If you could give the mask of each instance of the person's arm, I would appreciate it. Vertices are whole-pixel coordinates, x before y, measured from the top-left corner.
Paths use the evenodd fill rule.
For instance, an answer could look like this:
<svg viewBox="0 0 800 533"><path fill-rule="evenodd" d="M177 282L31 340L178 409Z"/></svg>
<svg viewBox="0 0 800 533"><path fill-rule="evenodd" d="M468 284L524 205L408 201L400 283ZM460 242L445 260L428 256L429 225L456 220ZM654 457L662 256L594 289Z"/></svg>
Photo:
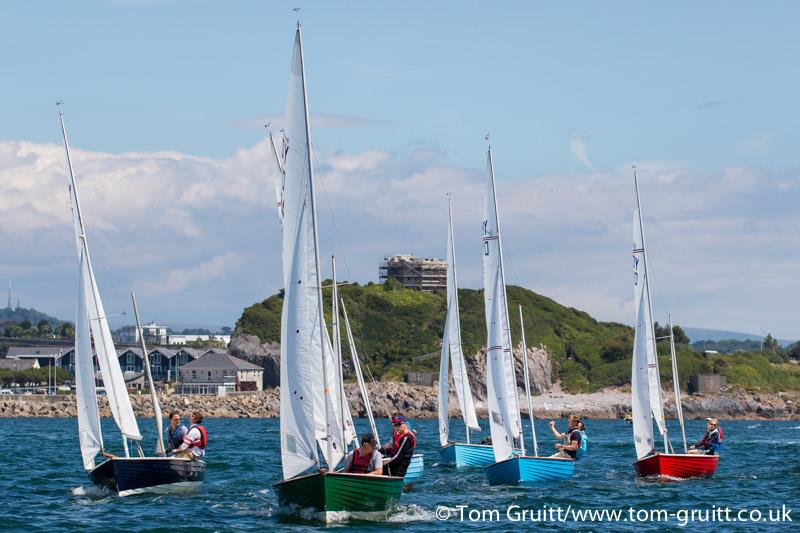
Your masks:
<svg viewBox="0 0 800 533"><path fill-rule="evenodd" d="M564 434L561 433L556 430L554 421L550 421L549 426L554 438L559 439L559 440L564 438Z"/></svg>
<svg viewBox="0 0 800 533"><path fill-rule="evenodd" d="M354 452L349 452L346 457L342 471L342 472L346 473L350 472L354 455Z"/></svg>
<svg viewBox="0 0 800 533"><path fill-rule="evenodd" d="M383 475L383 462L381 454L377 451L373 453L372 462L375 468L371 471L366 474L373 475Z"/></svg>
<svg viewBox="0 0 800 533"><path fill-rule="evenodd" d="M189 431L188 431L183 439L183 443L174 451L182 451L188 449L193 444L194 440L191 436L192 431L199 433L199 430L194 429Z"/></svg>
<svg viewBox="0 0 800 533"><path fill-rule="evenodd" d="M384 461L390 463L396 460L402 453L406 447L410 445L410 435L405 435L401 440L399 445L392 456L388 458L388 461Z"/></svg>

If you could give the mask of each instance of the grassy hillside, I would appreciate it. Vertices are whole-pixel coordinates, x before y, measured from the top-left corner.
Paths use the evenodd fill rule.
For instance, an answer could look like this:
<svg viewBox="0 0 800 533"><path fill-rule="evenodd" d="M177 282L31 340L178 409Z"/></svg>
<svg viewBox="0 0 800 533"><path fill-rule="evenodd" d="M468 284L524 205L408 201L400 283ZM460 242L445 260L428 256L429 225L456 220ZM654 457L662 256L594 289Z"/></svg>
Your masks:
<svg viewBox="0 0 800 533"><path fill-rule="evenodd" d="M519 304L523 307L527 343L531 346L544 345L553 358L554 372L561 380L565 389L572 391L593 391L604 387L624 385L630 382L633 329L623 324L597 321L585 312L563 306L552 300L521 287L508 286L508 293L512 335L515 344L519 342ZM395 282L376 284L342 286L339 293L345 301L360 355L366 359L377 379L402 379L407 371L433 371L438 368L438 356L446 311L445 295L407 290ZM685 344L677 347L679 369L684 385L690 375L715 371L725 374L732 385L769 390L800 388L800 375L752 354L705 358ZM280 340L281 293L246 308L237 323L235 332L257 335L264 342ZM486 343L486 335L482 290L459 289L462 335L465 352L475 353ZM666 384L672 378L668 344L659 343L661 373ZM324 292L326 303L326 322L330 324L330 290Z"/></svg>
<svg viewBox="0 0 800 533"><path fill-rule="evenodd" d="M11 322L20 323L28 321L35 325L39 323L41 320L45 320L53 327L54 327L63 321L31 308L20 308L12 309L7 307L5 308L0 308L0 324L7 322Z"/></svg>

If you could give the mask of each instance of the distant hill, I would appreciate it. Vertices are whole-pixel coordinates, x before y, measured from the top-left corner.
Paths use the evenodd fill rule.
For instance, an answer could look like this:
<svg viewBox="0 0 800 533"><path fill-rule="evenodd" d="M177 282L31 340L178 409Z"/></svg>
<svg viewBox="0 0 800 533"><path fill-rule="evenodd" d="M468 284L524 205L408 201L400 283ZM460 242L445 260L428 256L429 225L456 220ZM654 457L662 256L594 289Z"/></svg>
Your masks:
<svg viewBox="0 0 800 533"><path fill-rule="evenodd" d="M7 321L12 321L20 324L26 320L31 322L35 326L42 320L47 320L53 327L64 321L31 308L21 308L11 309L7 307L0 310L0 324Z"/></svg>
<svg viewBox="0 0 800 533"><path fill-rule="evenodd" d="M553 374L567 391L593 391L604 387L624 385L630 383L633 329L623 324L597 321L585 312L558 304L553 300L518 286L508 286L508 294L512 339L516 346L520 339L518 305L523 306L528 346L544 345L551 357ZM419 357L439 352L446 311L446 300L443 294L422 292L406 289L391 280L385 284L347 285L340 287L340 295L344 299L359 353L377 379L403 380L407 371L436 372L440 357ZM705 357L685 344L676 346L682 388L686 387L689 377L696 374L717 372L726 375L729 385L758 390L781 390L800 389L800 376L795 365L780 365L781 361L771 362L765 354L751 353L732 356L724 355ZM263 342L280 342L282 292L244 309L233 334L255 334ZM458 289L464 352L475 355L486 343L486 333L482 290ZM661 340L658 344L662 384L668 385L672 378L668 343ZM330 325L330 289L324 290L326 323Z"/></svg>
<svg viewBox="0 0 800 533"><path fill-rule="evenodd" d="M737 341L753 341L760 342L763 337L758 335L746 333L722 330L700 328L686 327L683 329L693 344L703 340L714 341L736 340ZM796 341L777 339L779 344L784 348Z"/></svg>

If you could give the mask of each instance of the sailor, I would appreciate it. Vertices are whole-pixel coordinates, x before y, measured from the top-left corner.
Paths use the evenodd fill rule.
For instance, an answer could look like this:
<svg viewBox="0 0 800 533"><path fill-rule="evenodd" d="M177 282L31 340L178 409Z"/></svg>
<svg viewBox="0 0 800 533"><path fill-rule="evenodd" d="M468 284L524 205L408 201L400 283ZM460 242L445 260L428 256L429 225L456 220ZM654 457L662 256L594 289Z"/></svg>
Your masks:
<svg viewBox="0 0 800 533"><path fill-rule="evenodd" d="M198 411L191 413L190 420L191 425L179 448L174 453L175 457L185 457L193 460L197 460L204 457L207 444L207 434L206 430L202 425L203 415Z"/></svg>
<svg viewBox="0 0 800 533"><path fill-rule="evenodd" d="M379 450L378 452L376 440L372 433L364 433L361 438L361 447L353 450L346 456L343 469L344 473L353 473L373 475L382 475L383 471L383 466L382 456Z"/></svg>
<svg viewBox="0 0 800 533"><path fill-rule="evenodd" d="M695 445L691 446L687 453L691 454L701 454L718 455L721 450L721 446L723 438L723 431L716 418L706 418L707 424L707 429L702 440Z"/></svg>
<svg viewBox="0 0 800 533"><path fill-rule="evenodd" d="M558 450L552 457L558 457L567 458L575 460L581 459L586 453L588 448L588 438L585 431L585 426L581 417L577 415L571 415L568 419L568 424L569 428L566 433L561 433L556 430L554 421L550 421L549 426L555 438L564 442L562 443L556 443L554 448Z"/></svg>
<svg viewBox="0 0 800 533"><path fill-rule="evenodd" d="M384 462L383 474L389 476L404 477L413 456L416 445L416 439L414 434L409 428L406 417L401 414L397 414L392 417L393 434L391 442L383 446L379 451L384 455L383 464Z"/></svg>
<svg viewBox="0 0 800 533"><path fill-rule="evenodd" d="M169 424L166 430L167 434L167 453L180 447L188 431L185 425L180 424L180 414L176 411L171 411L168 416Z"/></svg>

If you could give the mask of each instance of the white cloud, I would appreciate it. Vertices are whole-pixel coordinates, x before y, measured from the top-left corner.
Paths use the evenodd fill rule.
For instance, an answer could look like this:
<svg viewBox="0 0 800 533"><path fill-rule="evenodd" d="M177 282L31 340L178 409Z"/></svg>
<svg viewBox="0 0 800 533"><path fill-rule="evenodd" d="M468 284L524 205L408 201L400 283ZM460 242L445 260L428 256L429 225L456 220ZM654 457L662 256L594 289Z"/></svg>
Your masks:
<svg viewBox="0 0 800 533"><path fill-rule="evenodd" d="M277 291L280 285L280 231L274 211L273 164L263 141L223 159L198 158L174 152L113 154L73 149L74 161L99 283L113 310L127 305L127 290L143 286L143 306L174 322L218 322L232 325L243 307ZM694 169L676 161L643 161L638 167L658 319L669 310L679 324L754 331L756 324L785 338L795 337L792 302L800 299L800 252L793 245L800 230L800 216L794 214L795 172L786 172L776 181L762 169L736 166L713 171ZM377 266L384 253L409 252L424 256L445 255L447 193L452 191L460 281L464 286L480 287L480 234L485 174L480 160L473 169L451 164L440 151L425 145L407 154L371 148L358 152L316 152L321 250L324 256L334 251L342 264L342 278L364 282L377 278ZM524 285L602 319L631 322L630 260L633 182L629 163L615 170L534 175L515 181L497 181L509 282ZM63 149L58 145L0 141L0 249L5 250L0 268L29 292L22 299L67 318L74 310L75 253L67 195Z"/></svg>
<svg viewBox="0 0 800 533"><path fill-rule="evenodd" d="M584 142L576 133L571 134L569 143L571 151L576 160L580 162L585 167L590 170L594 170L594 167L589 159L587 150Z"/></svg>

